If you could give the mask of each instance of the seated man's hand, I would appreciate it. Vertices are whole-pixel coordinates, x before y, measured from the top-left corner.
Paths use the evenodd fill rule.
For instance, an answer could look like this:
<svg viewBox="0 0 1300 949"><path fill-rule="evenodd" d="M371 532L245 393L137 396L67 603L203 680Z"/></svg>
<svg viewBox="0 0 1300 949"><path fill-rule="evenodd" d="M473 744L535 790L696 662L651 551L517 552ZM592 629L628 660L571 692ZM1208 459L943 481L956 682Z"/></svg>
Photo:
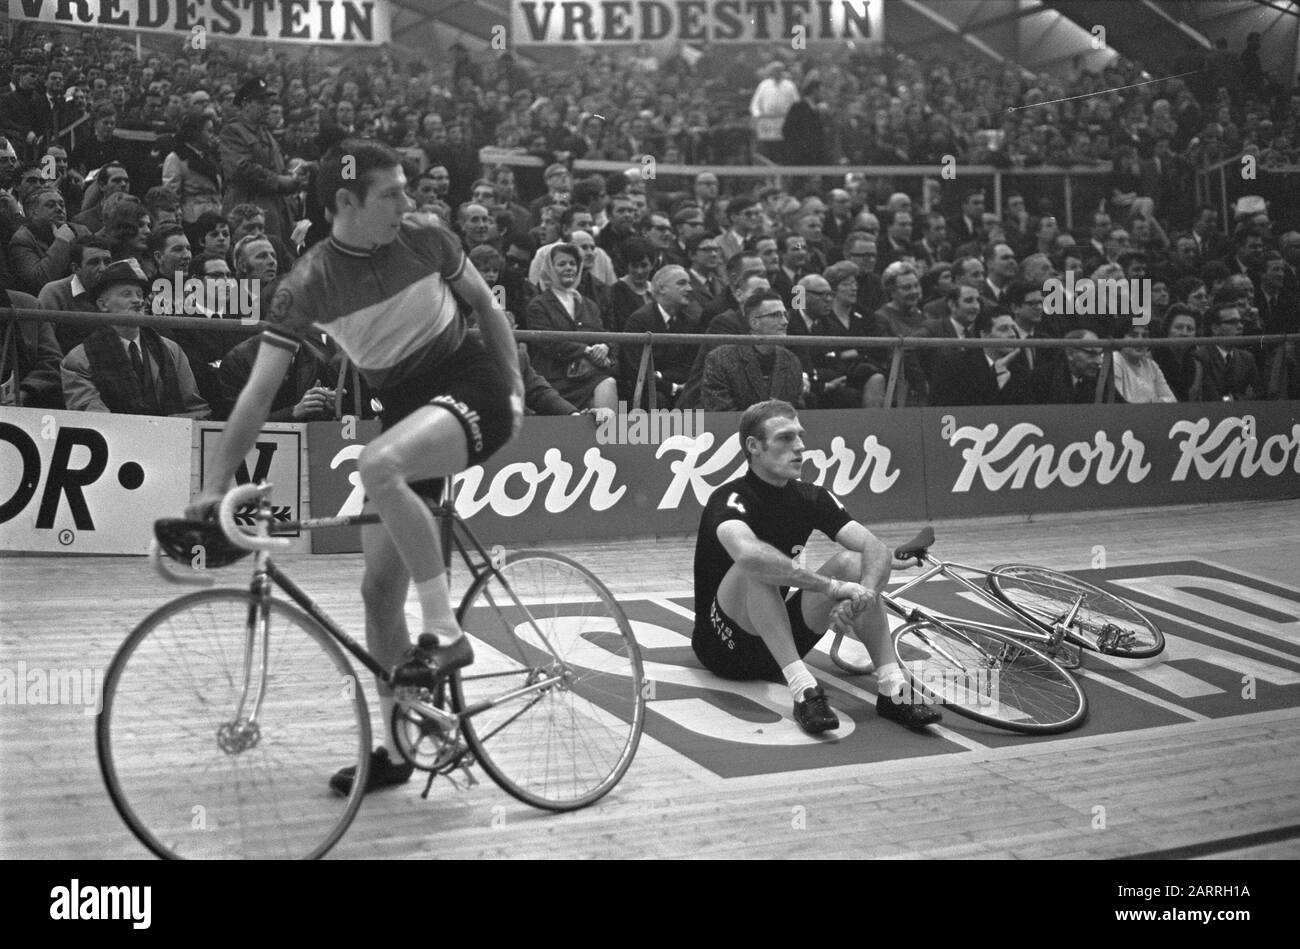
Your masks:
<svg viewBox="0 0 1300 949"><path fill-rule="evenodd" d="M306 391L298 403L293 407L292 412L295 421L330 419L333 415L335 394L333 390L318 386L313 386Z"/></svg>

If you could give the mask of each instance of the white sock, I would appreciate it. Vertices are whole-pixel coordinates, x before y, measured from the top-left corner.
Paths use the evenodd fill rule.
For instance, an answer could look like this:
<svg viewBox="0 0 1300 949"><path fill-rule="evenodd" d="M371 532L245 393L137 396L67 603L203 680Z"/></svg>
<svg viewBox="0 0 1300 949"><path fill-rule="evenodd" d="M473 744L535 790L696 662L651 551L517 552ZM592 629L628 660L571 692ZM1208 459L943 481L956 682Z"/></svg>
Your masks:
<svg viewBox="0 0 1300 949"><path fill-rule="evenodd" d="M405 759L401 756L391 732L391 725L395 700L391 694L385 694L381 692L379 696L379 704L382 721L383 746L388 752L390 761L396 764L403 764Z"/></svg>
<svg viewBox="0 0 1300 949"><path fill-rule="evenodd" d="M438 637L439 645L444 646L458 641L463 634L457 624L451 608L445 575L440 574L424 581L416 582L415 586L422 610L424 631L433 633Z"/></svg>
<svg viewBox="0 0 1300 949"><path fill-rule="evenodd" d="M906 685L906 679L898 663L892 662L884 665L876 670L876 678L879 695L892 697L901 693Z"/></svg>
<svg viewBox="0 0 1300 949"><path fill-rule="evenodd" d="M809 689L816 689L817 681L802 660L796 660L783 668L782 673L787 682L795 701L803 702L804 698L804 690Z"/></svg>

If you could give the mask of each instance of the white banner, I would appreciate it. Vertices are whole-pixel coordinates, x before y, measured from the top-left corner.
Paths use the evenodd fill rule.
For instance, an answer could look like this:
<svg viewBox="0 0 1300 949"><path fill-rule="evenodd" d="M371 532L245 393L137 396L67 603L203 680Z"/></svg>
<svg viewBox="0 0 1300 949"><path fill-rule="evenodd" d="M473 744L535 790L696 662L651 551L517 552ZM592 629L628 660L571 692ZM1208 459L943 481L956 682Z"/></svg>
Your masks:
<svg viewBox="0 0 1300 949"><path fill-rule="evenodd" d="M203 49L213 40L236 39L280 43L380 45L391 41L390 9L387 0L8 0L9 18L70 27L78 26L160 33L181 37L194 49Z"/></svg>
<svg viewBox="0 0 1300 949"><path fill-rule="evenodd" d="M872 47L883 40L883 0L743 0L576 0L570 3L553 0L511 0L511 37L515 45L636 43L662 41L726 43L789 43L794 50L806 48L801 44L823 41L850 41Z"/></svg>
<svg viewBox="0 0 1300 949"><path fill-rule="evenodd" d="M147 552L155 517L180 516L190 496L192 420L65 411L7 408L0 411L0 550L111 554Z"/></svg>

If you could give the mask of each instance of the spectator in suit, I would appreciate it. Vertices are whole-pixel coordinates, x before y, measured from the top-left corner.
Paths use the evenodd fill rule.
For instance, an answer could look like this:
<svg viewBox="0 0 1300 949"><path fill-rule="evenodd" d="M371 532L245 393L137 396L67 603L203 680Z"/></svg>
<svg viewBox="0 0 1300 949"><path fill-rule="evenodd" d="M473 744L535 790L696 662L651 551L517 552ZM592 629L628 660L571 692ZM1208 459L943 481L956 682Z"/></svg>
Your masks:
<svg viewBox="0 0 1300 949"><path fill-rule="evenodd" d="M562 398L581 409L593 407L615 409L618 401L617 384L610 371L616 363L617 353L606 343L587 344L582 342L547 342L534 344L532 352L534 369L544 377ZM528 327L538 330L572 330L583 329L602 331L604 327L598 306L575 290L581 278L582 253L573 245L560 244L549 250L540 278L541 292L527 303Z"/></svg>
<svg viewBox="0 0 1300 949"><path fill-rule="evenodd" d="M1178 347L1162 346L1156 348L1153 357L1177 401L1200 401L1202 369L1194 347L1188 346ZM1192 338L1197 335L1198 319L1194 311L1182 304L1173 304L1165 315L1165 336L1169 338Z"/></svg>
<svg viewBox="0 0 1300 949"><path fill-rule="evenodd" d="M1241 347L1212 345L1197 348L1196 358L1202 370L1201 401L1227 401L1252 400L1261 397L1263 393L1259 371L1254 359ZM1210 335L1227 339L1241 337L1244 318L1239 301L1230 291L1217 296L1208 313Z"/></svg>
<svg viewBox="0 0 1300 949"><path fill-rule="evenodd" d="M215 132L215 120L211 115L190 113L182 119L179 131L174 140L174 148L165 158L163 168L163 186L169 189L180 203L181 218L185 225L192 225L205 213L221 214L223 182L220 153Z"/></svg>
<svg viewBox="0 0 1300 949"><path fill-rule="evenodd" d="M60 369L60 365L63 355L56 338L54 326L48 322L24 320L11 322L0 333L0 341L8 341L10 333L16 334L15 347L16 365L9 369L9 377L0 379L0 406L15 405L20 407L64 409ZM41 309L36 298L17 290L7 290L0 284L0 309L9 306L25 309Z"/></svg>
<svg viewBox="0 0 1300 949"><path fill-rule="evenodd" d="M635 226L637 217L635 203L629 194L625 193L614 196L609 202L609 222L601 229L596 241L597 245L608 254L613 264L616 277L626 273L626 263L622 258L622 246L629 238L637 236Z"/></svg>
<svg viewBox="0 0 1300 949"><path fill-rule="evenodd" d="M806 238L801 234L794 231L780 233L777 238L780 261L779 268L771 280L772 289L779 293L788 306L791 305L794 286L805 276L812 271L809 265L809 246Z"/></svg>
<svg viewBox="0 0 1300 949"><path fill-rule="evenodd" d="M36 154L37 141L41 136L38 126L40 122L38 106L40 69L34 63L21 63L14 68L16 88L0 99L0 135L10 140L17 150L22 150L28 159Z"/></svg>
<svg viewBox="0 0 1300 949"><path fill-rule="evenodd" d="M696 206L678 209L672 216L673 238L663 254L664 265L673 264L684 267L689 266L690 261L685 242L695 234L705 233L705 216Z"/></svg>
<svg viewBox="0 0 1300 949"><path fill-rule="evenodd" d="M47 283L42 289L39 298L41 309L98 313L99 309L90 291L112 258L107 243L103 238L88 236L74 241L70 253L72 273L67 277ZM94 327L59 322L54 329L62 354L68 352L83 340Z"/></svg>
<svg viewBox="0 0 1300 949"><path fill-rule="evenodd" d="M851 195L843 188L834 188L828 193L829 209L823 223L823 233L829 247L838 250L851 231L853 218L851 207Z"/></svg>
<svg viewBox="0 0 1300 949"><path fill-rule="evenodd" d="M73 242L80 238L89 237L91 232L83 226L69 224L64 199L52 186L31 191L23 204L27 222L10 240L8 250L9 264L19 288L33 295L39 294L45 284L71 275L71 250Z"/></svg>
<svg viewBox="0 0 1300 949"><path fill-rule="evenodd" d="M1033 401L1043 404L1090 404L1096 401L1097 378L1104 354L1102 349L1088 346L1099 339L1091 330L1076 329L1068 332L1064 338L1078 341L1079 345L1064 349L1064 358L1046 360L1040 359L1032 372L1031 382Z"/></svg>
<svg viewBox="0 0 1300 949"><path fill-rule="evenodd" d="M931 266L937 263L952 261L952 246L947 239L948 223L944 216L939 211L931 211L926 215L923 227L923 236L911 246L913 255L927 266Z"/></svg>
<svg viewBox="0 0 1300 949"><path fill-rule="evenodd" d="M304 422L333 419L336 415L337 367L326 351L310 338L305 338L294 354L288 370L272 401L267 422ZM248 380L261 342L260 334L245 338L232 347L220 360L217 372L222 410L215 415L225 420Z"/></svg>
<svg viewBox="0 0 1300 949"><path fill-rule="evenodd" d="M690 279L685 269L670 264L656 272L652 280L653 305L642 308L630 315L624 328L625 332L699 333L699 323L690 316L691 288ZM653 345L654 379L660 406L671 407L687 381L698 347L692 344L660 344ZM643 346L633 344L620 347L621 378L629 388L634 387L640 368Z"/></svg>
<svg viewBox="0 0 1300 949"><path fill-rule="evenodd" d="M806 388L800 360L789 350L776 344L749 345L734 344L720 346L709 353L704 366L701 406L706 411L742 412L752 404L770 399L781 399L802 408ZM779 295L770 290L758 290L747 297L744 307L749 333L756 336L784 336L788 319L786 309Z"/></svg>
<svg viewBox="0 0 1300 949"><path fill-rule="evenodd" d="M1006 294L1012 281L1018 276L1018 265L1014 251L1010 245L1004 242L986 244L983 250L984 265L987 275L985 282L981 289L982 294L992 303L1007 303Z"/></svg>
<svg viewBox="0 0 1300 949"><path fill-rule="evenodd" d="M706 231L715 234L720 234L722 230L718 207L719 185L717 176L710 172L702 172L697 175L693 184L694 197L699 211L703 217Z"/></svg>
<svg viewBox="0 0 1300 949"><path fill-rule="evenodd" d="M223 207L228 215L235 206L247 203L255 204L264 211L266 232L286 242L293 229L293 221L287 199L302 190L306 176L305 169L289 174L281 149L267 126L267 115L272 93L263 79L253 78L244 83L236 93L235 104L240 107L239 115L222 126L220 137L221 169L225 184Z"/></svg>
<svg viewBox="0 0 1300 949"><path fill-rule="evenodd" d="M880 242L878 260L882 272L892 263L905 257L915 257L912 239L913 225L911 211L897 211L889 218L885 238Z"/></svg>
<svg viewBox="0 0 1300 949"><path fill-rule="evenodd" d="M149 260L145 269L150 276L174 280L178 274L183 277L193 257L189 241L183 229L177 224L168 224L153 230L148 240Z"/></svg>
<svg viewBox="0 0 1300 949"><path fill-rule="evenodd" d="M1246 275L1253 278L1261 265L1264 249L1264 235L1254 227L1247 225L1240 225L1233 234L1233 251L1225 260L1231 273Z"/></svg>
<svg viewBox="0 0 1300 949"><path fill-rule="evenodd" d="M763 272L753 265L753 258L748 258L749 264L742 269L738 278L738 283L729 288L728 299L735 301L733 306L717 314L711 321L707 329L708 335L746 335L749 331L749 323L742 314L745 301L758 292L770 290L770 285ZM706 342L700 345L689 374L675 404L676 408L695 408L700 406L705 367L708 356L719 344Z"/></svg>
<svg viewBox="0 0 1300 949"><path fill-rule="evenodd" d="M726 285L720 272L723 261L721 254L720 239L704 234L697 234L687 239L686 247L691 263L688 273L691 281L693 302L700 307L701 313L724 296Z"/></svg>
<svg viewBox="0 0 1300 949"><path fill-rule="evenodd" d="M949 339L964 339L972 336L975 331L975 322L981 312L981 299L977 289L969 285L960 284L951 286L942 298L948 313L941 319L928 319L926 325L926 334L932 338Z"/></svg>
<svg viewBox="0 0 1300 949"><path fill-rule="evenodd" d="M1177 400L1162 371L1152 356L1150 347L1133 347L1116 350L1111 353L1112 365L1112 374L1117 392L1126 403L1171 403ZM1135 325L1131 319L1126 319L1119 329L1124 339L1146 339L1150 335L1148 325Z"/></svg>
<svg viewBox="0 0 1300 949"><path fill-rule="evenodd" d="M973 190L967 192L963 199L960 214L949 221L948 231L954 247L971 242L982 243L984 238L983 223L983 216L985 208L985 198L983 190Z"/></svg>
<svg viewBox="0 0 1300 949"><path fill-rule="evenodd" d="M528 207L531 220L534 226L541 222L541 209L548 204L560 203L567 206L571 203L572 177L567 165L556 162L546 167L543 175L547 193L531 201Z"/></svg>
<svg viewBox="0 0 1300 949"><path fill-rule="evenodd" d="M108 326L96 330L64 357L61 367L63 396L68 409L141 415L208 418L211 409L199 396L187 358L175 342L164 338L151 329L134 326ZM104 270L93 292L101 312L112 314L144 314L149 282L136 260L118 260Z"/></svg>
<svg viewBox="0 0 1300 949"><path fill-rule="evenodd" d="M1197 210L1192 229L1192 236L1196 244L1199 258L1202 262L1226 258L1234 249L1227 235L1218 230L1218 213L1212 206L1204 205Z"/></svg>
<svg viewBox="0 0 1300 949"><path fill-rule="evenodd" d="M115 137L118 119L118 111L111 102L99 102L92 109L92 135L80 139L69 156L69 163L72 169L83 175L88 175L91 171L102 168L110 162L125 160L131 156L132 150L126 141Z"/></svg>
<svg viewBox="0 0 1300 949"><path fill-rule="evenodd" d="M84 193L82 211L73 218L74 223L81 224L93 232L103 229L106 223L107 205L108 198L115 194L129 194L131 186L131 179L124 165L114 161L99 168L98 172Z"/></svg>
<svg viewBox="0 0 1300 949"><path fill-rule="evenodd" d="M938 406L992 405L1028 404L1031 400L1031 375L1021 353L1013 346L980 349L966 348L944 351L937 361L931 393L931 404ZM976 315L972 330L981 339L999 339L1008 340L1017 338L1017 329L1011 314L1002 308L980 313L976 302ZM953 292L967 296L968 302L974 288L956 287Z"/></svg>
<svg viewBox="0 0 1300 949"><path fill-rule="evenodd" d="M759 232L761 224L762 210L760 202L751 195L744 195L732 200L728 207L728 212L731 218L731 227L718 238L723 260L727 260L744 249L745 243L750 236Z"/></svg>

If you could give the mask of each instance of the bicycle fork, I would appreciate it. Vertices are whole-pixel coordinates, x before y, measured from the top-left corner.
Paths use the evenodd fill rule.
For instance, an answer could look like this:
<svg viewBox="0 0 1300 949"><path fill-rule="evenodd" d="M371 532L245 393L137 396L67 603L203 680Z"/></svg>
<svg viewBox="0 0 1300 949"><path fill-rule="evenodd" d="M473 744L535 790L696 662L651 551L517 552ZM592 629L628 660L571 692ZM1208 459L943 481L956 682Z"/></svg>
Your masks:
<svg viewBox="0 0 1300 949"><path fill-rule="evenodd" d="M217 745L228 754L235 755L256 747L260 740L260 728L258 721L266 691L270 644L270 588L269 579L264 569L258 569L249 588L254 598L249 603L244 631L243 656L243 673L239 699L232 720L222 723L217 730ZM266 553L258 553L259 567ZM245 713L251 706L251 713Z"/></svg>

